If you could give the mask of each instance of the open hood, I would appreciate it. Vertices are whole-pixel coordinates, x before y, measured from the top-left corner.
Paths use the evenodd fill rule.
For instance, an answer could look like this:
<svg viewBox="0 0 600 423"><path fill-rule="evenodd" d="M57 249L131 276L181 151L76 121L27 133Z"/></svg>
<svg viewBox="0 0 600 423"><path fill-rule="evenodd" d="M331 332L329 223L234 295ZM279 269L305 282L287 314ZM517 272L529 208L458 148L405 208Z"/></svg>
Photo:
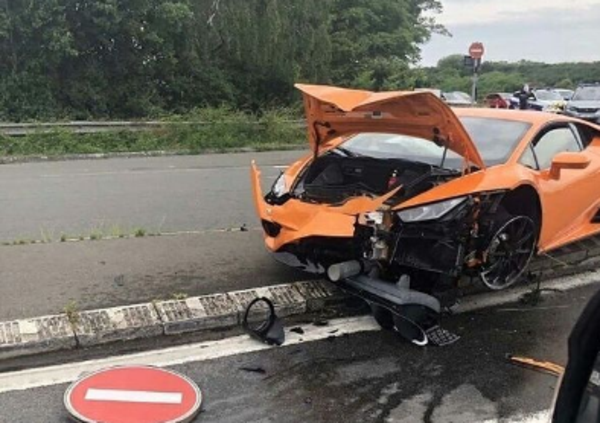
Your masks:
<svg viewBox="0 0 600 423"><path fill-rule="evenodd" d="M384 92L376 93L367 91L315 85L295 84L296 88L303 92L305 112L308 126L308 136L311 149L317 154L320 148L326 147L336 138L346 135L368 132L378 132L400 134L423 138L447 147L481 169L486 167L476 147L458 118L444 102L433 94L428 92Z"/></svg>

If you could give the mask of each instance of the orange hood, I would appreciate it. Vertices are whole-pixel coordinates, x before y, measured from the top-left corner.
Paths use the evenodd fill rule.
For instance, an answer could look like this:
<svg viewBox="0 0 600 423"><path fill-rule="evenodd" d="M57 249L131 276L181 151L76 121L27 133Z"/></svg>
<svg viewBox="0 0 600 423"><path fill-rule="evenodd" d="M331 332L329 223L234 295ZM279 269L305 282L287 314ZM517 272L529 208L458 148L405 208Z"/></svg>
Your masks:
<svg viewBox="0 0 600 423"><path fill-rule="evenodd" d="M296 88L303 92L305 112L307 121L309 142L312 150L317 154L320 147L326 147L332 140L341 136L365 132L375 132L394 133L422 138L447 147L481 169L486 167L475 145L457 117L447 105L433 94L428 92L383 92L379 93L326 86L297 84Z"/></svg>

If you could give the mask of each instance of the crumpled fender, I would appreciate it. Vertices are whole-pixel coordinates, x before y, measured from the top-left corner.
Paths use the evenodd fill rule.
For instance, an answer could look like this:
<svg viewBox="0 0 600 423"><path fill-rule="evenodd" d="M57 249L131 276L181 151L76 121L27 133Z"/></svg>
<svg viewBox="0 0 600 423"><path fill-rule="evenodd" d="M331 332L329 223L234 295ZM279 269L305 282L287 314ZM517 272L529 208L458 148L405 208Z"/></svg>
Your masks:
<svg viewBox="0 0 600 423"><path fill-rule="evenodd" d="M252 186L255 206L260 217L269 220L274 220L283 225L291 229L297 230L299 225L296 223L304 218L312 216L316 213L308 213L304 212L304 203L300 208L291 205L298 202L290 202L290 207L271 206L264 201L264 195L260 183L261 172L254 161L252 161L251 170ZM364 213L375 211L381 208L385 202L395 195L403 186L398 186L384 195L374 198L364 196L353 198L340 205L327 205L309 204L310 210L319 210L354 216ZM293 221L286 218L291 213L300 213L294 216ZM285 213L279 212L285 207Z"/></svg>
<svg viewBox="0 0 600 423"><path fill-rule="evenodd" d="M312 204L293 199L280 206L266 203L260 183L261 172L253 160L251 167L251 178L254 204L260 219L280 224L283 229L277 238L268 238L267 245L271 250L276 250L281 246L308 237L317 236L340 237L348 238L354 236L354 225L357 215L377 210L402 187L397 187L383 196L372 198L366 196L352 199L339 206Z"/></svg>
<svg viewBox="0 0 600 423"><path fill-rule="evenodd" d="M386 201L395 195L403 186L398 186L384 195L375 198L371 198L367 196L364 196L353 198L339 206L328 206L328 208L336 212L354 216L364 213L375 211L380 209Z"/></svg>
<svg viewBox="0 0 600 423"><path fill-rule="evenodd" d="M253 195L253 199L255 207L260 218L264 218L267 216L266 209L267 204L264 202L263 197L264 197L260 183L261 172L258 168L254 159L251 163L251 182Z"/></svg>
<svg viewBox="0 0 600 423"><path fill-rule="evenodd" d="M506 172L504 166L498 166L482 171L475 172L445 183L397 205L392 209L397 210L404 209L453 198L463 196L484 192L508 190L514 189L521 185L529 185L537 188L536 180L524 169L520 172Z"/></svg>

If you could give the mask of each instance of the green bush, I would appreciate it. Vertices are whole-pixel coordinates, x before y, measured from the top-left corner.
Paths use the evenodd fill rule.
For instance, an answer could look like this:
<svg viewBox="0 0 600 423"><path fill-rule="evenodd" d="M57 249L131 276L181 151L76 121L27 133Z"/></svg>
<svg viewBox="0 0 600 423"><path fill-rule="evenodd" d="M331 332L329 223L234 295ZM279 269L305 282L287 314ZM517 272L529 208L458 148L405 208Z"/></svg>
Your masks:
<svg viewBox="0 0 600 423"><path fill-rule="evenodd" d="M146 131L131 131L103 132L91 134L77 134L64 129L35 133L20 137L0 136L0 155L5 156L45 155L52 156L71 154L78 154L124 152L145 152L162 150L198 153L210 150L215 151L250 147L259 150L266 150L282 148L286 146L303 144L305 139L305 130L292 122L299 120L299 114L286 110L264 112L261 117L234 111L224 108L196 109L187 115L165 117L167 123L164 127Z"/></svg>

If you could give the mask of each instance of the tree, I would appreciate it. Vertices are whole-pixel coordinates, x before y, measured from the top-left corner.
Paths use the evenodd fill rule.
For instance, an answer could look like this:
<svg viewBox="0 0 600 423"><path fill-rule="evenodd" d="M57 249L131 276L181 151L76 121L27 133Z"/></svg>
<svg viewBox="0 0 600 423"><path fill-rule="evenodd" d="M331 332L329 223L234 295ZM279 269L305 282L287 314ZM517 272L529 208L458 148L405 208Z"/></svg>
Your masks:
<svg viewBox="0 0 600 423"><path fill-rule="evenodd" d="M4 119L99 118L132 118L184 112L197 107L222 105L257 112L262 108L286 105L298 97L292 85L298 81L367 87L376 89L403 88L416 84L415 74L408 66L419 58L419 45L428 39L432 32L444 30L426 12L440 10L438 0L92 0L0 0L0 117Z"/></svg>
<svg viewBox="0 0 600 423"><path fill-rule="evenodd" d="M428 40L432 32L441 30L434 22L423 17L424 12L441 9L439 2L431 0L331 0L331 21L330 34L333 47L332 51L331 74L334 84L375 88L384 85L377 78L365 77L366 73L376 72L375 67L385 66L387 70L383 74L389 74L391 66L405 65L419 60L419 45ZM368 81L374 81L370 87Z"/></svg>

